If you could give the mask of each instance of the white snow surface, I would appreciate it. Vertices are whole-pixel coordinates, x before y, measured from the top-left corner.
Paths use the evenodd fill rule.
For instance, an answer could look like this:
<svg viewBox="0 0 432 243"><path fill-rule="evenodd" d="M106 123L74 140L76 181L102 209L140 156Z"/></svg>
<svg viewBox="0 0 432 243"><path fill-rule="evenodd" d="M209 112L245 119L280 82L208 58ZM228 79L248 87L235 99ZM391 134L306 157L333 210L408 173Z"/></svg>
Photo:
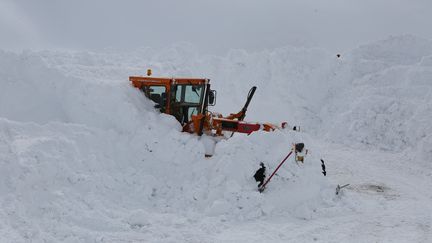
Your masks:
<svg viewBox="0 0 432 243"><path fill-rule="evenodd" d="M0 242L432 242L432 41L410 36L396 36L377 42L364 45L339 57L322 49L291 47L253 53L235 49L225 56L202 56L189 45L181 44L162 50L145 48L130 52L115 50L100 52L70 51L27 51L22 53L0 52ZM256 84L258 88L245 120L275 122L288 121L290 125L300 125L302 132L286 130L270 133L258 132L249 136L237 134L230 139L218 142L213 158L204 158L204 146L200 137L180 132L181 128L173 117L155 112L151 102L129 84L128 76L145 74L146 68L152 68L155 76L193 76L211 78L212 89L218 90L217 105L211 109L226 114L239 111L250 87ZM260 194L252 176L262 160L271 173L296 142L304 142L310 153L303 164L297 165L291 157L275 177L264 193ZM328 177L322 176L319 158L326 159ZM336 184L351 184L335 196Z"/></svg>

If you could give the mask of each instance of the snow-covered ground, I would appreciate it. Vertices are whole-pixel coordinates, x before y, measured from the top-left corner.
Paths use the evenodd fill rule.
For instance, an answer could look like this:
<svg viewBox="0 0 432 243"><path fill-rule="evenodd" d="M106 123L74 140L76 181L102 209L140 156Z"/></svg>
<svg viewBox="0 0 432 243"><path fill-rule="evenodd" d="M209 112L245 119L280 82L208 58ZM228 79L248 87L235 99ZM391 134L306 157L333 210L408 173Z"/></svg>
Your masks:
<svg viewBox="0 0 432 243"><path fill-rule="evenodd" d="M202 56L186 43L161 50L145 48L132 52L109 50L103 52L65 51L28 51L17 54L0 50L0 242L432 242L432 41L410 36L399 36L364 45L338 57L324 50L312 48L288 47L253 53L237 50L230 51L226 56ZM255 133L249 136L238 135L217 144L215 157L205 159L203 143L196 136L182 133L174 118L155 112L150 101L128 84L128 75L145 75L146 68L152 68L155 76L193 76L210 78L212 85L218 92L216 111L226 114L240 110L251 85L259 87L249 107L246 120L278 123L282 121L301 126L303 132L281 131L270 133ZM291 143L304 142L311 153L300 167L290 158L263 194L258 193L252 176L262 160L271 172L289 151ZM325 178L321 173L320 158L325 158L328 174ZM339 195L335 195L336 184L349 184Z"/></svg>

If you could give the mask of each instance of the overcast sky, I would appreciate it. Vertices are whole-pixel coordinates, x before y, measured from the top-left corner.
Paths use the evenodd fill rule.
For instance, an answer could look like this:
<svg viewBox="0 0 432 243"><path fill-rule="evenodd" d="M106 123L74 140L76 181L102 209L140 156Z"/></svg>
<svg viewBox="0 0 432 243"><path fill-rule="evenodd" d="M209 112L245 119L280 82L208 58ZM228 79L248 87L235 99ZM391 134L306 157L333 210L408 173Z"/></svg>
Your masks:
<svg viewBox="0 0 432 243"><path fill-rule="evenodd" d="M36 0L0 0L0 49L66 48L79 49L95 49L109 47L129 49L148 46L159 48L179 42L190 42L200 51L206 53L220 53L232 48L251 50L271 49L287 45L299 45L318 46L335 51L351 49L363 43L385 38L390 35L411 34L426 38L432 39L432 0L213 0Z"/></svg>

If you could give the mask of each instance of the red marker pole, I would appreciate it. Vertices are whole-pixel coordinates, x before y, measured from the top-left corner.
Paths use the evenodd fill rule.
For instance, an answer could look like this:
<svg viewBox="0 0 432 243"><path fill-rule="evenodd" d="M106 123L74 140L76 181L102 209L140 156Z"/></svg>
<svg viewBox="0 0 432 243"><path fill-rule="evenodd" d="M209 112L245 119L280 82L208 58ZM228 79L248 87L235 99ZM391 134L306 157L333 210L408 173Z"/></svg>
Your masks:
<svg viewBox="0 0 432 243"><path fill-rule="evenodd" d="M270 181L271 179L283 164L290 156L293 152L292 149L289 153L282 161L271 175L266 181L259 189L259 192L262 193L264 191L265 187Z"/></svg>

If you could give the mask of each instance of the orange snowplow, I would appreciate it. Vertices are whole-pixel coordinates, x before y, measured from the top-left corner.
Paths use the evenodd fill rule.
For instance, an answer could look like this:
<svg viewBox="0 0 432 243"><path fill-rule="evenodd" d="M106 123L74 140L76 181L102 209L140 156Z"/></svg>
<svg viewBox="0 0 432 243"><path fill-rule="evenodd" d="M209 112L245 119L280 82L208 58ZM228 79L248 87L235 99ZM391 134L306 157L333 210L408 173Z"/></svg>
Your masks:
<svg viewBox="0 0 432 243"><path fill-rule="evenodd" d="M151 100L155 103L155 108L159 109L162 113L170 114L176 118L182 126L184 132L194 133L200 136L203 134L214 136L222 136L224 131L250 134L251 133L258 130L271 131L286 127L287 123L285 122L280 126L268 123L250 123L242 121L245 117L247 109L256 89L255 86L250 89L246 103L242 109L238 112L225 117L219 114L209 111L207 107L216 105L216 91L210 89L210 80L203 78L185 78L163 77L150 77L151 71L148 71L148 76L131 76L129 79L134 87L139 89Z"/></svg>

